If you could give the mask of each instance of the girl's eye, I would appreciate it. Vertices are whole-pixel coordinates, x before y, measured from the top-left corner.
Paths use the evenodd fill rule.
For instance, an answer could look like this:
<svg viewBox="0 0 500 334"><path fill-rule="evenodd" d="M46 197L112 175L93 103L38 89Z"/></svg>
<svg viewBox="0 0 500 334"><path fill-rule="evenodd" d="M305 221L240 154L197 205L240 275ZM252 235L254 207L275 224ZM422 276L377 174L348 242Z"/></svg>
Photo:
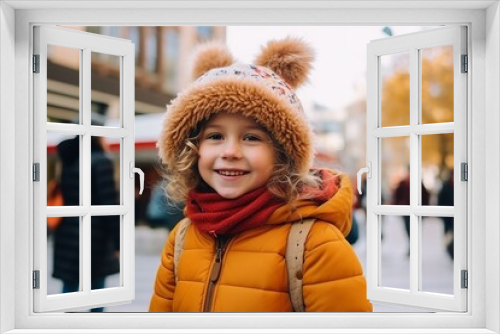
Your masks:
<svg viewBox="0 0 500 334"><path fill-rule="evenodd" d="M255 135L246 135L244 138L245 141L262 141L261 138Z"/></svg>
<svg viewBox="0 0 500 334"><path fill-rule="evenodd" d="M220 140L224 138L223 137L221 134L215 133L211 133L206 136L206 139L216 140Z"/></svg>

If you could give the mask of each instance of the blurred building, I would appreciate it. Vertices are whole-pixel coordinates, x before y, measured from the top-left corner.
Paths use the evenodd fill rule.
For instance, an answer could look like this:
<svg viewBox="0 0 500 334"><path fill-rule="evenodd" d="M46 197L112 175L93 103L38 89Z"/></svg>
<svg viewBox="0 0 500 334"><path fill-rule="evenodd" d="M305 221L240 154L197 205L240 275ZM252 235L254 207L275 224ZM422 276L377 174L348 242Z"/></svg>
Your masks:
<svg viewBox="0 0 500 334"><path fill-rule="evenodd" d="M174 97L176 93L190 82L190 76L188 63L190 53L197 44L203 41L216 39L225 42L226 38L226 27L199 26L195 27L157 27L131 26L127 27L107 26L101 27L94 26L90 27L67 27L67 28L131 40L135 45L135 114L143 114L163 112L168 101ZM55 46L51 46L48 51L48 116L48 121L57 122L70 122L77 119L79 106L79 52L74 49ZM120 66L118 57L93 52L91 60L91 75L92 111L103 115L108 119L119 119L119 87Z"/></svg>
<svg viewBox="0 0 500 334"><path fill-rule="evenodd" d="M366 122L366 85L360 81L356 87L356 96L344 109L346 116L343 129L344 145L344 149L341 156L341 164L351 175L355 175L360 168L366 167L366 131L367 127Z"/></svg>
<svg viewBox="0 0 500 334"><path fill-rule="evenodd" d="M315 153L314 167L338 168L339 158L344 147L343 129L345 120L345 116L341 110L334 110L323 105L312 103L312 105L306 106L309 120L315 135L314 147Z"/></svg>
<svg viewBox="0 0 500 334"><path fill-rule="evenodd" d="M89 27L73 26L67 28L131 40L135 45L135 138L136 166L145 172L145 187L143 195L136 199L136 221L141 221L151 194L151 189L159 178L156 144L161 124L161 117L167 104L183 88L191 82L189 61L193 49L201 42L212 40L226 41L226 27L214 26L185 26L181 27L169 26L93 26ZM78 121L80 105L79 93L80 71L80 52L76 49L49 45L47 52L47 121L62 123ZM120 119L120 57L92 52L91 57L91 109L94 116L98 115L106 126L118 126ZM56 146L66 136L53 133L47 133L47 167L49 180L55 177L57 168ZM116 178L119 182L120 160L120 141L113 138L107 138L109 153L115 162ZM138 188L138 178L136 178L136 188Z"/></svg>

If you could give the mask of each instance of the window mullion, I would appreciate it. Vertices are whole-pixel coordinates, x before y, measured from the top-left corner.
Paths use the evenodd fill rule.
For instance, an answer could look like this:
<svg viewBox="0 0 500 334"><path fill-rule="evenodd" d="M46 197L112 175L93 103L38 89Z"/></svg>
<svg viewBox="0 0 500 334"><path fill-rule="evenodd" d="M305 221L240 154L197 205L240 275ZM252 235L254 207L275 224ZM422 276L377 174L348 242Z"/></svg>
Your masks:
<svg viewBox="0 0 500 334"><path fill-rule="evenodd" d="M134 112L134 86L133 84L135 76L134 69L134 53L132 49L131 53L121 58L120 64L122 76L120 87L121 108L120 113L122 122L121 126L128 134L122 138L121 153L121 172L120 181L124 191L121 198L121 203L127 210L127 214L121 216L121 227L120 240L121 244L120 261L120 266L122 269L120 273L120 283L129 291L132 299L134 298L135 291L127 289L135 285L135 270L134 261L130 261L135 258L134 215L134 200L133 196L123 196L124 193L134 193L134 185L133 174L130 170L131 167L130 162L134 162L135 158L135 150L134 127L135 121Z"/></svg>
<svg viewBox="0 0 500 334"><path fill-rule="evenodd" d="M467 262L467 247L463 246L467 244L467 204L467 186L468 182L460 181L460 164L463 162L468 162L467 149L467 123L466 119L467 111L467 74L460 73L461 63L461 54L467 54L466 32L466 28L462 27L459 34L454 42L454 66L455 70L454 83L454 123L455 127L454 146L454 166L455 164L454 177L455 181L454 202L455 217L454 222L454 296L462 296L462 308L467 309L466 303L467 297L467 289L462 289L460 280L461 274L461 270L467 270L469 266ZM471 175L470 168L469 175ZM471 273L469 271L469 278Z"/></svg>
<svg viewBox="0 0 500 334"><path fill-rule="evenodd" d="M367 60L367 77L378 81L377 84L367 85L367 101L373 101L373 103L367 103L367 162L372 162L372 178L367 178L367 189L375 189L372 191L367 191L367 207L366 216L367 222L374 222L367 225L367 279L368 291L373 293L378 287L380 280L380 250L381 246L380 237L380 217L372 211L375 207L380 204L379 187L380 181L379 177L380 159L380 139L372 135L373 131L380 127L381 93L379 88L381 83L380 72L380 57L371 49L369 49Z"/></svg>
<svg viewBox="0 0 500 334"><path fill-rule="evenodd" d="M418 204L418 199L420 186L420 177L419 164L421 156L420 153L419 136L415 132L415 127L419 124L420 90L420 79L419 53L417 48L410 48L410 126L411 130L410 135L410 205L411 212L410 217L410 290L412 294L418 291L419 278L421 271L419 267L420 252L419 218L413 210Z"/></svg>
<svg viewBox="0 0 500 334"><path fill-rule="evenodd" d="M82 146L80 159L81 181L80 188L82 192L83 206L86 212L81 221L80 246L81 251L80 256L80 261L81 265L80 276L83 292L90 293L91 287L91 219L90 211L91 203L91 135L90 131L91 121L91 50L88 48L84 48L83 51L81 74L81 96L82 110L81 114L83 126L87 129L82 137Z"/></svg>
<svg viewBox="0 0 500 334"><path fill-rule="evenodd" d="M47 72L47 66L46 62L47 54L47 50L45 38L36 30L36 35L34 48L34 52L40 54L40 74L33 76L34 84L33 90L34 96L34 102L36 106L41 106L34 113L34 139L33 162L40 162L40 172L41 182L35 182L33 185L33 190L35 194L47 194L46 169L47 164L46 149L46 140L47 136L46 127L47 103L47 82L46 78ZM48 277L47 260L47 232L46 215L47 204L45 196L35 196L33 200L34 208L34 225L35 239L38 243L34 248L33 257L35 271L40 269L41 277ZM43 278L40 282L40 289L35 290L35 304L37 308L43 299L47 294L47 280Z"/></svg>

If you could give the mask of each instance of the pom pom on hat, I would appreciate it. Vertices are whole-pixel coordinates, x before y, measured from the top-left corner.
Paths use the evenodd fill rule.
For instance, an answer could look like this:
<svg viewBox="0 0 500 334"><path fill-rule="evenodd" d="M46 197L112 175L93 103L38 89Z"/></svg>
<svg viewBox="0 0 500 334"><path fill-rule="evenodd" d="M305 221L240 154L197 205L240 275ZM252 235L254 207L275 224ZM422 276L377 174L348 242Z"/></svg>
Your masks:
<svg viewBox="0 0 500 334"><path fill-rule="evenodd" d="M234 63L234 59L231 53L227 48L226 45L215 41L202 44L195 50L193 58L193 63L192 74L193 78L197 78L204 74L210 70L216 68L220 68L229 66Z"/></svg>
<svg viewBox="0 0 500 334"><path fill-rule="evenodd" d="M281 77L294 89L295 89L307 81L309 73L312 68L312 62L314 59L314 53L310 46L300 39L289 37L284 39L270 41L266 46L262 47L261 54L255 59L255 64L266 67L272 70Z"/></svg>

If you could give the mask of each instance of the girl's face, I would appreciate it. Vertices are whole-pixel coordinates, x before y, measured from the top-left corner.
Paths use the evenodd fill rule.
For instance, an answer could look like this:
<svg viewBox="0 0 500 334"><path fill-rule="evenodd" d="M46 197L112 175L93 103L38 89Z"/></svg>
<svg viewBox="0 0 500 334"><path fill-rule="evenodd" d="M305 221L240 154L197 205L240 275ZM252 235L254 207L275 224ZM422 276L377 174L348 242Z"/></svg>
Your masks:
<svg viewBox="0 0 500 334"><path fill-rule="evenodd" d="M251 119L238 114L220 113L211 118L205 126L200 136L199 149L198 169L202 179L224 198L233 199L265 185L273 172L275 153L271 140L264 129Z"/></svg>

